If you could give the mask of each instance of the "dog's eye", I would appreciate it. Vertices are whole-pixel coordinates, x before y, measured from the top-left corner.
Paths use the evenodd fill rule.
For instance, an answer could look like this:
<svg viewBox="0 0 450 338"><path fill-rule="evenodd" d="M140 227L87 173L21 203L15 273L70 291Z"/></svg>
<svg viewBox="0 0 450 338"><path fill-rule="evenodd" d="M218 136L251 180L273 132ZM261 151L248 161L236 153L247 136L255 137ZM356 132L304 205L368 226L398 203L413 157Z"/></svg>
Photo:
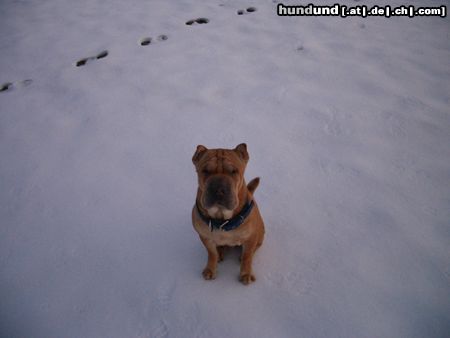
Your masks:
<svg viewBox="0 0 450 338"><path fill-rule="evenodd" d="M234 175L235 175L239 172L238 171L237 169L233 169L232 171L231 169L231 174Z"/></svg>
<svg viewBox="0 0 450 338"><path fill-rule="evenodd" d="M203 169L202 172L204 175L209 175L209 173L208 169Z"/></svg>

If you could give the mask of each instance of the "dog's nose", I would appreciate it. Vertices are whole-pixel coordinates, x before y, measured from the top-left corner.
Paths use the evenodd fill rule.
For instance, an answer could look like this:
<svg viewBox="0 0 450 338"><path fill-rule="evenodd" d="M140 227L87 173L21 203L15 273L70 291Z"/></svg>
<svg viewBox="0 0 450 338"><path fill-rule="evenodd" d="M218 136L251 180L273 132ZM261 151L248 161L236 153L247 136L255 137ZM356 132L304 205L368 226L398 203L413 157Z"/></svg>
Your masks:
<svg viewBox="0 0 450 338"><path fill-rule="evenodd" d="M215 195L218 197L223 197L225 196L225 192L223 188L218 188L216 191Z"/></svg>

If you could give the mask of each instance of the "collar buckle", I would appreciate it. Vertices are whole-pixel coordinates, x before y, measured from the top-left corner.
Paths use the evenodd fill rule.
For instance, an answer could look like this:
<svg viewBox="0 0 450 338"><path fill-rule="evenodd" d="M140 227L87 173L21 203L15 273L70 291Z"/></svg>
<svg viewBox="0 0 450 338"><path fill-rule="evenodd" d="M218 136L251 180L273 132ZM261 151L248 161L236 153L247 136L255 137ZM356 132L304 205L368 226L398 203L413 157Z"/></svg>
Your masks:
<svg viewBox="0 0 450 338"><path fill-rule="evenodd" d="M219 226L219 229L222 231L224 231L223 228L228 222L229 224L229 220L227 220Z"/></svg>

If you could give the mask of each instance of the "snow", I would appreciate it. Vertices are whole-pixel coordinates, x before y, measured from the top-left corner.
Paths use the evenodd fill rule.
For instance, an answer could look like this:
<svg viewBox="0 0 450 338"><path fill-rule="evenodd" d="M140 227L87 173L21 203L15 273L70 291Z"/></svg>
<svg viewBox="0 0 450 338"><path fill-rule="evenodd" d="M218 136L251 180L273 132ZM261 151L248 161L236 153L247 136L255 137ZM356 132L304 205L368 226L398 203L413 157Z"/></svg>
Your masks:
<svg viewBox="0 0 450 338"><path fill-rule="evenodd" d="M12 83L0 96L0 337L448 337L450 333L450 28L448 17L385 18L277 17L274 1L164 1L70 0L51 1L3 0L0 5L0 85ZM196 191L196 178L191 158L198 143L211 147L232 147L246 141L251 157L245 178L262 177L255 195L266 224L266 240L253 261L257 281L249 287L238 283L238 253L232 250L219 267L216 281L204 281L201 276L207 254L191 225L190 214ZM436 1L409 1L408 5L443 5ZM187 20L209 18L209 23L186 25ZM84 66L76 67L78 60L91 57ZM257 11L236 14L252 5ZM151 44L141 47L141 40L151 37ZM95 59L103 50L109 52L105 58ZM373 6L376 1L358 2ZM357 2L343 1L349 7Z"/></svg>

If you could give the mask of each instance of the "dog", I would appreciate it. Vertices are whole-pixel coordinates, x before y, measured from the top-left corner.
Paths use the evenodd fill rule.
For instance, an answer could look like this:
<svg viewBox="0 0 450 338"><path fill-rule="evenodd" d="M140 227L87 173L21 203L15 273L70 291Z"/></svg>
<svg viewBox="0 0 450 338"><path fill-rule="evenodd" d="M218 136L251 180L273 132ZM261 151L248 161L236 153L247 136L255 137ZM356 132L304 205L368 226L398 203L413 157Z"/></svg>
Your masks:
<svg viewBox="0 0 450 338"><path fill-rule="evenodd" d="M224 246L242 246L239 280L246 285L256 281L252 269L252 260L255 252L263 243L265 231L264 223L253 195L260 182L260 177L251 180L247 186L244 177L244 172L249 159L246 143L241 143L233 149L209 149L199 144L192 158L198 177L198 185L196 201L192 211L192 223L208 253L207 263L202 273L205 280L211 280L216 279L217 263L223 260Z"/></svg>

